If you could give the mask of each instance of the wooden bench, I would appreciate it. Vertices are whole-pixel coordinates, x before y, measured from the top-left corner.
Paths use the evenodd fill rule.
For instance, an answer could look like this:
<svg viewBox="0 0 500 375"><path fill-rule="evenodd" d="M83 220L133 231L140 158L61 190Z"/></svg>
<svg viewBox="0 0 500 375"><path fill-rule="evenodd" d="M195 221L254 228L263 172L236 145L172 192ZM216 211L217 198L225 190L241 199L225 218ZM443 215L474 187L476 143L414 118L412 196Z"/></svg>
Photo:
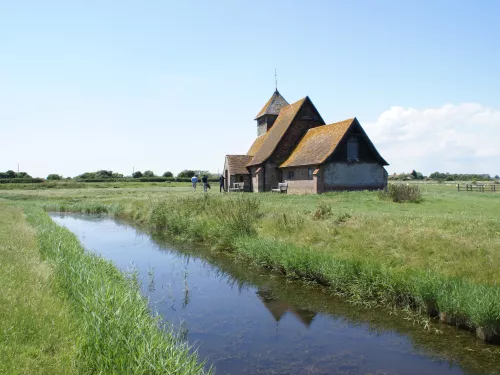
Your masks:
<svg viewBox="0 0 500 375"><path fill-rule="evenodd" d="M244 183L242 182L238 182L240 183L233 183L233 187L231 188L229 188L229 192L243 192L244 190Z"/></svg>
<svg viewBox="0 0 500 375"><path fill-rule="evenodd" d="M287 193L288 185L288 183L286 182L284 183L278 183L278 187L276 188L271 189L271 192Z"/></svg>

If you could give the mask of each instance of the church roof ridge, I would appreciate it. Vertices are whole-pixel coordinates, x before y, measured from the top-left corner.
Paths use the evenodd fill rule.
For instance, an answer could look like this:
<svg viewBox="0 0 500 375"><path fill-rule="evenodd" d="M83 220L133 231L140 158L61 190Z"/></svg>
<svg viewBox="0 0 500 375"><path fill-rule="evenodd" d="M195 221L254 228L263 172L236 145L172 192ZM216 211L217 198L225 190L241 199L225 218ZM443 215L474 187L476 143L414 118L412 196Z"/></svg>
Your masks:
<svg viewBox="0 0 500 375"><path fill-rule="evenodd" d="M309 129L304 136L299 142L295 149L289 156L285 162L281 164L280 168L288 167L319 164L323 163L334 151L346 133L355 121L355 117L338 122L324 125Z"/></svg>
<svg viewBox="0 0 500 375"><path fill-rule="evenodd" d="M305 102L308 101L312 103L307 95L306 97L296 102L284 107L283 108L271 129L266 133L266 137L262 141L260 147L255 151L255 155L248 165L249 166L253 166L264 163L269 158L288 129L290 125Z"/></svg>

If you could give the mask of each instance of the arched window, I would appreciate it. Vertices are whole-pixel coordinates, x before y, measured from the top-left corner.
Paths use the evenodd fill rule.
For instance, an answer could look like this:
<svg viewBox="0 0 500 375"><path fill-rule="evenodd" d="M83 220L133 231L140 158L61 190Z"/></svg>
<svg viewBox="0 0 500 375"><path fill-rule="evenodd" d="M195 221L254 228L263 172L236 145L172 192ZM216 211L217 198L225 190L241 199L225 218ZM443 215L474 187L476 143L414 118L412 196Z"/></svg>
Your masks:
<svg viewBox="0 0 500 375"><path fill-rule="evenodd" d="M350 161L357 161L359 158L359 145L357 137L353 136L352 136L348 139L347 146L347 160Z"/></svg>

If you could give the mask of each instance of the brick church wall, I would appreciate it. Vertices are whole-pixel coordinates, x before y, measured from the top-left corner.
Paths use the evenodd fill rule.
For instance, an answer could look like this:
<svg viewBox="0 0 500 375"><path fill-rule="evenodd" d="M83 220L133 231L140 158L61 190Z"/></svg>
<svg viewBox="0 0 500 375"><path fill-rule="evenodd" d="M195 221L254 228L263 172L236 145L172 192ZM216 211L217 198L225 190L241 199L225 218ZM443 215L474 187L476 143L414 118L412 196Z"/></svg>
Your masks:
<svg viewBox="0 0 500 375"><path fill-rule="evenodd" d="M291 168L283 168L283 180L288 183L288 194L314 194L318 193L318 176L312 175L312 178L309 177L309 168L312 174L317 167L295 167ZM293 171L293 178L289 179L289 172Z"/></svg>

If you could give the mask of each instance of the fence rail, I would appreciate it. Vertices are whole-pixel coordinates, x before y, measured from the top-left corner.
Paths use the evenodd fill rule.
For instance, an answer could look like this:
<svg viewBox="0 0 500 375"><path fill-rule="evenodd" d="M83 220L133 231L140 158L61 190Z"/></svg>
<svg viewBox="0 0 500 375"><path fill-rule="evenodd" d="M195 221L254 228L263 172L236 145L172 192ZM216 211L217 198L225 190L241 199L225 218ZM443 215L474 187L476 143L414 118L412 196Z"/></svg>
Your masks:
<svg viewBox="0 0 500 375"><path fill-rule="evenodd" d="M471 184L457 184L457 188L458 192L462 191L466 191L489 192L495 192L497 191L496 186L495 184L477 184L475 185ZM499 192L500 192L500 187L498 188Z"/></svg>

